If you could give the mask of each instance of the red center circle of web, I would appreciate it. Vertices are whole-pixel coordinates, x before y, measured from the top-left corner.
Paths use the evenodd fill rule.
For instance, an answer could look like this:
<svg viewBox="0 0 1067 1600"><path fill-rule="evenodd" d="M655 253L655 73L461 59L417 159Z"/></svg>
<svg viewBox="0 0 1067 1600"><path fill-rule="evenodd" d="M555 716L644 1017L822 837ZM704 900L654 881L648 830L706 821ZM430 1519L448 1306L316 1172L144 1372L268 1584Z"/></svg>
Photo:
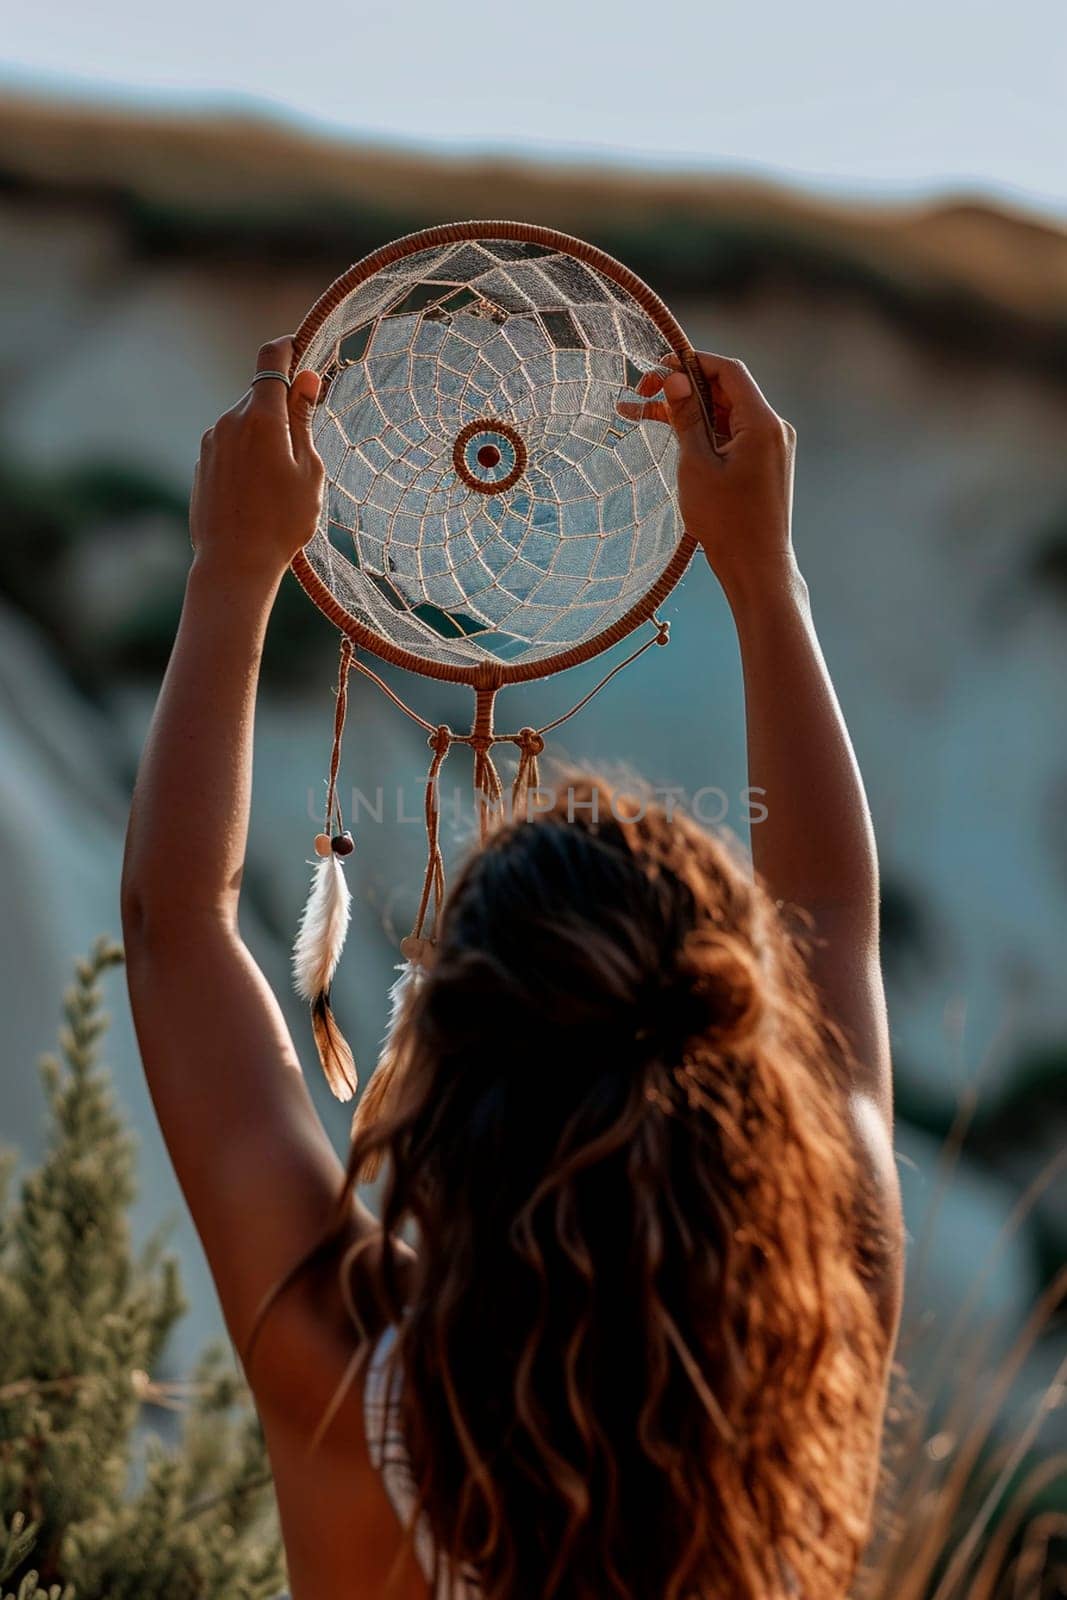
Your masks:
<svg viewBox="0 0 1067 1600"><path fill-rule="evenodd" d="M466 425L456 437L453 448L453 465L458 476L470 488L486 495L497 495L505 492L515 484L526 469L528 455L525 443L518 431L508 423L496 418L479 418ZM513 448L515 460L511 468L502 478L494 480L479 478L473 473L467 460L467 447L478 434L490 434L507 439ZM502 454L498 446L488 439L477 449L476 458L480 466L488 470L499 464ZM490 452L494 453L495 460L485 459Z"/></svg>

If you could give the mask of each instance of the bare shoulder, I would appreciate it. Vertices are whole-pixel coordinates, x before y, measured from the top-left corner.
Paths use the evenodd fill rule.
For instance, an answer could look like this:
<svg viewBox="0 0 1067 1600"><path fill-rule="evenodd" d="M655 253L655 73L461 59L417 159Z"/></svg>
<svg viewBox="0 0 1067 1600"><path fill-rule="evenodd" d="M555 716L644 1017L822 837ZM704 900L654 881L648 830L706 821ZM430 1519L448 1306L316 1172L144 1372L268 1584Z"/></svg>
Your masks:
<svg viewBox="0 0 1067 1600"><path fill-rule="evenodd" d="M328 1415L333 1417L328 1432L336 1441L346 1422L358 1421L361 1414L346 1403L386 1322L365 1284L381 1259L382 1232L369 1211L357 1203L349 1228L323 1240L318 1250L295 1266L276 1287L257 1324L254 1339L244 1351L247 1378L264 1422L269 1417L289 1436L310 1446ZM406 1291L415 1257L407 1245L396 1245L402 1293Z"/></svg>

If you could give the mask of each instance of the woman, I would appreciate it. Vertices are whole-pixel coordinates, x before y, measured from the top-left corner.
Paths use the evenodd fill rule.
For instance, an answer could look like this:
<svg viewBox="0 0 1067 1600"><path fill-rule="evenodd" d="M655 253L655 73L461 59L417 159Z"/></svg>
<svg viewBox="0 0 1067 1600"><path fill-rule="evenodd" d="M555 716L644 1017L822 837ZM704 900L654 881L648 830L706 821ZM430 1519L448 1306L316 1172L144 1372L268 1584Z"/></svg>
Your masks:
<svg viewBox="0 0 1067 1600"><path fill-rule="evenodd" d="M763 792L767 817L753 828L755 876L695 825L583 779L546 814L500 829L468 863L447 904L435 964L398 1023L396 1075L342 1169L314 1112L278 1003L241 940L237 914L249 808L255 687L268 616L287 563L315 529L324 477L310 437L316 377L263 378L204 436L190 515L195 552L179 632L141 765L129 831L123 899L131 999L151 1093L261 1415L274 1472L294 1600L421 1600L450 1593L499 1600L829 1599L847 1593L867 1534L901 1286L901 1221L891 1142L891 1075L878 951L878 865L863 787L814 631L790 536L794 438L739 362L700 356L732 436L720 458L710 452L698 403L681 371L643 381L645 414L678 431L680 507L734 610L744 667L750 784ZM354 1197L355 1176L384 1156L386 1178L381 1222ZM291 344L282 339L261 349L257 372L288 370Z"/></svg>

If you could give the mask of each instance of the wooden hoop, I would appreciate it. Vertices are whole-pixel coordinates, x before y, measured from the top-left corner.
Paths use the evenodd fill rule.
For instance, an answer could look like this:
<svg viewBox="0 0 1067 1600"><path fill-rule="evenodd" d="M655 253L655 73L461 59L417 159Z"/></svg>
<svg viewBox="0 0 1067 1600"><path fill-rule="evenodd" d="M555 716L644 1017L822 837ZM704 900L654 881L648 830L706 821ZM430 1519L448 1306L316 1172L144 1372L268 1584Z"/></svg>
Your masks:
<svg viewBox="0 0 1067 1600"><path fill-rule="evenodd" d="M649 316L693 378L708 420L712 417L711 397L693 348L676 319L654 291L618 260L584 241L557 230L513 221L471 221L441 225L413 232L368 254L335 280L311 308L294 337L290 378L299 370L300 358L324 322L353 289L383 268L413 254L440 245L480 239L505 240L539 245L573 256L623 287ZM537 660L510 664L491 660L463 665L426 660L380 636L344 609L314 571L303 549L294 557L290 568L315 605L356 645L364 647L386 662L437 680L468 683L477 689L494 690L507 684L528 682L580 664L604 652L649 619L685 574L698 543L685 529L666 567L644 596L616 621L586 641Z"/></svg>

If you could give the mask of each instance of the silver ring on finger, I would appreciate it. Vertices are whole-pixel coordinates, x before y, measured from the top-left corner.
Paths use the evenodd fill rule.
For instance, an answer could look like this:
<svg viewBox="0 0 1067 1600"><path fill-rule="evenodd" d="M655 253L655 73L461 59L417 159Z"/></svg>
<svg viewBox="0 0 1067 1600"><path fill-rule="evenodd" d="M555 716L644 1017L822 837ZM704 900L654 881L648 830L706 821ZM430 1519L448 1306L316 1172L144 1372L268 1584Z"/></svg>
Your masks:
<svg viewBox="0 0 1067 1600"><path fill-rule="evenodd" d="M254 384L265 379L271 379L278 380L285 384L287 389L291 387L291 381L286 373L279 370L262 370L256 372L251 382Z"/></svg>

